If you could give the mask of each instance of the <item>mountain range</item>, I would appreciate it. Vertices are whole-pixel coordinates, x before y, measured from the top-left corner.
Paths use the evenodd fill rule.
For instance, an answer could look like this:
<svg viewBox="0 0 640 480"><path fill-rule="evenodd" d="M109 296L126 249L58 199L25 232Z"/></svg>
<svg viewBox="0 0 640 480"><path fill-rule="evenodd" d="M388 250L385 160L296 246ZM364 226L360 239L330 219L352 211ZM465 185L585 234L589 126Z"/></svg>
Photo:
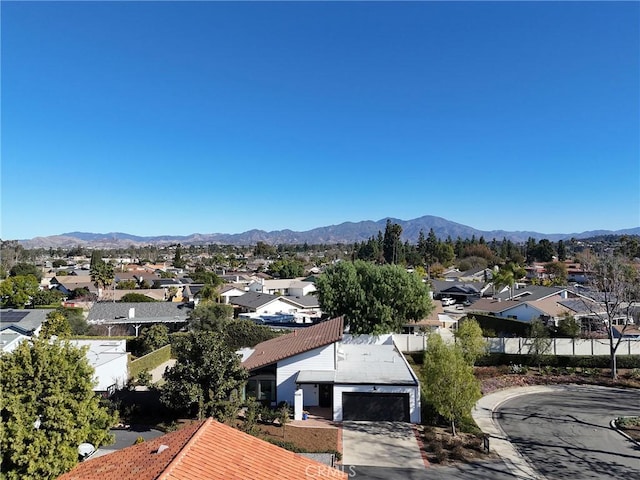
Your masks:
<svg viewBox="0 0 640 480"><path fill-rule="evenodd" d="M326 244L351 243L365 241L385 230L387 220L400 225L402 229L401 240L416 243L421 230L427 235L432 227L438 238L445 239L449 236L453 239L459 238L484 237L486 241L508 239L516 243L525 242L529 237L539 240L544 238L552 241L589 238L605 235L640 235L640 227L614 231L600 230L563 234L559 233L549 234L530 231L510 231L500 230L484 231L434 216L423 216L412 220L403 220L389 217L376 221L345 222L340 224L316 228L305 231L279 230L270 232L255 229L236 234L214 233L204 234L196 233L184 236L173 235L151 236L139 236L118 232L104 233L72 232L51 236L34 238L19 241L26 248L51 248L81 246L106 249L132 246L155 245L160 246L179 243L183 245L220 244L231 245L254 245L260 241L270 244Z"/></svg>

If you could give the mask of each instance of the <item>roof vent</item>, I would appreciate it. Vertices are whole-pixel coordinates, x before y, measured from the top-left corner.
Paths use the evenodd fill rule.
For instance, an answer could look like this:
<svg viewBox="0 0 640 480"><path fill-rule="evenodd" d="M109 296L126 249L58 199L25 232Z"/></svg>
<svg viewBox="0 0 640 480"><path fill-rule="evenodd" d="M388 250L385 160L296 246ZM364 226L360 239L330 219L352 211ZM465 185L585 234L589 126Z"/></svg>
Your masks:
<svg viewBox="0 0 640 480"><path fill-rule="evenodd" d="M169 448L169 446L164 444L161 444L158 448L156 452L156 454L160 454L161 453Z"/></svg>

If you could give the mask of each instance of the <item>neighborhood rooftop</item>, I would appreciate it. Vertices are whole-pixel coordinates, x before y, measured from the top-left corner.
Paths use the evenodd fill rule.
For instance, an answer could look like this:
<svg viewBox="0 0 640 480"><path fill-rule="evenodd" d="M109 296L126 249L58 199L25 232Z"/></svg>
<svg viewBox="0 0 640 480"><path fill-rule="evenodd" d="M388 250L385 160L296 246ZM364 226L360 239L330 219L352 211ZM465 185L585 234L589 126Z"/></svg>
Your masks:
<svg viewBox="0 0 640 480"><path fill-rule="evenodd" d="M297 330L291 333L260 343L253 348L251 354L243 361L243 365L249 370L253 370L260 367L276 363L280 360L333 343L341 339L343 335L344 325L342 316L334 319L325 321L312 326Z"/></svg>
<svg viewBox="0 0 640 480"><path fill-rule="evenodd" d="M194 480L198 479L219 480L297 480L305 478L329 479L347 479L346 474L315 461L284 449L209 418L162 436L79 464L71 471L59 477L59 480L101 480L105 479L130 480Z"/></svg>
<svg viewBox="0 0 640 480"><path fill-rule="evenodd" d="M99 302L94 304L89 313L87 320L90 323L104 322L105 323L124 323L128 320L135 322L143 322L144 320L158 322L182 322L186 321L190 309L183 304L168 302L139 302L133 303Z"/></svg>

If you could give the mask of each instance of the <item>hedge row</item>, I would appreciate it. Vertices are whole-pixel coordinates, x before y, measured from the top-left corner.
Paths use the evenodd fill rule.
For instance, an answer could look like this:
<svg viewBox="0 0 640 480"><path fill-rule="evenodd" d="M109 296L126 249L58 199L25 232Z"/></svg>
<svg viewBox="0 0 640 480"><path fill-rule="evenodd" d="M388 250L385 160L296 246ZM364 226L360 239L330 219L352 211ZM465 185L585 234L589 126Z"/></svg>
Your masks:
<svg viewBox="0 0 640 480"><path fill-rule="evenodd" d="M137 378L140 373L144 371L150 371L165 362L171 359L171 345L165 345L165 346L137 359L130 362L129 365L129 374L130 378Z"/></svg>
<svg viewBox="0 0 640 480"><path fill-rule="evenodd" d="M477 366L495 366L508 365L512 364L517 365L561 367L586 368L610 368L610 358L608 355L588 356L554 355L546 355L539 357L523 354L492 353L478 359L475 364ZM617 357L617 368L627 369L640 368L640 355L621 355ZM412 352L404 354L414 363L418 365L422 365L424 358L424 352Z"/></svg>
<svg viewBox="0 0 640 480"><path fill-rule="evenodd" d="M495 366L515 364L533 366L567 367L580 368L610 368L610 357L607 355L589 356L553 355L535 356L523 354L513 354L495 353L479 358L474 365L478 366ZM640 355L625 355L621 356L617 356L617 367L624 369L640 368Z"/></svg>

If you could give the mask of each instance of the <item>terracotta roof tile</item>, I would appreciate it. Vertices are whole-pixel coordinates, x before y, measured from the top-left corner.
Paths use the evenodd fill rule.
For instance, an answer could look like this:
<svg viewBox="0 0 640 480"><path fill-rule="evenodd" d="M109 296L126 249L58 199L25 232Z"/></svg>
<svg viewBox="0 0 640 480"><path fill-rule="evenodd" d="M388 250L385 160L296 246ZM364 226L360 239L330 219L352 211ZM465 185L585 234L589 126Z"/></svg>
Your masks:
<svg viewBox="0 0 640 480"><path fill-rule="evenodd" d="M163 472L203 424L203 422L197 422L178 430L145 442L93 459L88 460L79 464L71 471L59 477L59 480L99 480L111 478L119 480L136 480L155 479ZM169 448L159 453L155 453L161 445L167 445Z"/></svg>
<svg viewBox="0 0 640 480"><path fill-rule="evenodd" d="M254 352L241 364L250 371L258 368L275 363L286 358L336 342L342 338L344 328L343 317L338 317L309 327L298 329L291 333L260 343L253 348Z"/></svg>
<svg viewBox="0 0 640 480"><path fill-rule="evenodd" d="M251 480L297 480L302 478L317 479L348 479L347 474L310 459L298 455L211 419L209 419L145 443L137 445L79 464L75 469L59 478L63 480L78 479L88 480L113 478L119 480ZM161 453L153 453L161 443L169 448Z"/></svg>

